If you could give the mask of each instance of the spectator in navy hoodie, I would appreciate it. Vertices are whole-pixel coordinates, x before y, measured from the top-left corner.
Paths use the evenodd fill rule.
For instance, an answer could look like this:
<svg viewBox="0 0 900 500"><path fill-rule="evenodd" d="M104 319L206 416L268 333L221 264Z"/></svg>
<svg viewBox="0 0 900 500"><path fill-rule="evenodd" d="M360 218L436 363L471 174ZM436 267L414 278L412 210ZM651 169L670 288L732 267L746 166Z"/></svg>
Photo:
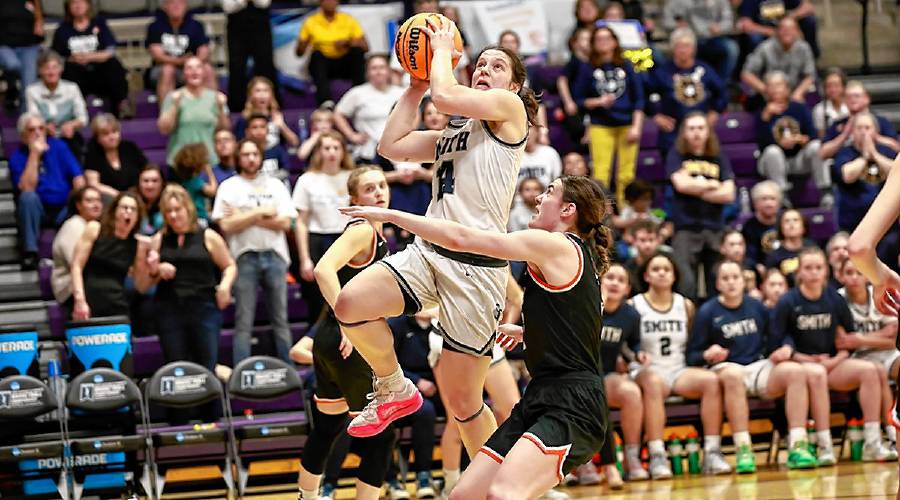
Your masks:
<svg viewBox="0 0 900 500"><path fill-rule="evenodd" d="M422 312L413 316L404 316L390 319L388 323L394 336L394 342L398 360L405 376L414 382L423 396L423 405L418 411L397 421L396 425L401 428L409 425L412 429L412 447L415 459L410 469L416 473L418 498L433 498L434 493L431 484L431 469L434 444L437 409L442 407L434 374L428 360L429 348L429 333L433 330L431 314ZM426 491L430 492L432 496L425 496Z"/></svg>
<svg viewBox="0 0 900 500"><path fill-rule="evenodd" d="M832 173L838 193L838 225L841 230L851 232L856 228L884 184L893 162L898 152L885 145L875 143L878 132L878 122L871 113L863 112L854 117L852 134L852 144L842 148L836 156L832 168Z"/></svg>
<svg viewBox="0 0 900 500"><path fill-rule="evenodd" d="M672 242L673 252L679 264L681 278L678 285L682 293L692 298L697 298L697 278L699 265L703 263L705 273L710 274L719 257L719 247L724 227L723 208L735 200L734 175L727 157L721 154L718 140L703 113L695 110L684 118L676 147L669 152L666 162L666 172L671 181L674 192L671 217L675 226L675 232Z"/></svg>
<svg viewBox="0 0 900 500"><path fill-rule="evenodd" d="M666 154L674 142L680 125L687 114L693 111L698 111L705 114L710 127L714 126L720 113L724 111L727 105L727 96L724 85L711 67L702 62L696 60L697 39L689 28L678 28L669 36L673 54L672 60L656 67L650 77L650 87L646 93L656 92L661 96L653 120L660 129L659 148Z"/></svg>
<svg viewBox="0 0 900 500"><path fill-rule="evenodd" d="M783 192L789 191L792 186L787 176L812 175L816 185L822 194L821 205L826 208L832 206L834 201L831 191L831 175L818 154L821 142L817 140L811 114L806 105L791 100L788 81L784 73L777 71L766 75L766 106L757 117L756 126L757 143L761 154L758 164L759 173L777 183Z"/></svg>
<svg viewBox="0 0 900 500"><path fill-rule="evenodd" d="M166 95L184 82L183 67L189 57L196 56L204 62L204 85L214 90L217 89L214 70L209 63L210 52L209 39L202 24L196 20L188 13L186 0L162 0L156 19L148 26L145 45L149 50L153 63L146 76L147 86L155 89L159 104L162 103Z"/></svg>
<svg viewBox="0 0 900 500"><path fill-rule="evenodd" d="M66 0L65 5L65 15L64 20L54 33L52 48L66 60L62 78L77 84L85 96L92 94L105 99L110 112L117 116L130 115L132 111L127 100L128 94L128 85L126 71L115 54L116 40L104 19L97 17L91 17L92 4L91 0Z"/></svg>
<svg viewBox="0 0 900 500"><path fill-rule="evenodd" d="M629 62L624 59L619 41L614 31L606 26L596 28L592 31L590 61L579 70L572 86L572 92L579 106L587 110L591 119L590 134L591 151L594 167L594 177L610 188L613 163L613 157L617 158L616 194L619 205L624 206L624 189L635 177L637 156L643 124L644 93L641 82Z"/></svg>

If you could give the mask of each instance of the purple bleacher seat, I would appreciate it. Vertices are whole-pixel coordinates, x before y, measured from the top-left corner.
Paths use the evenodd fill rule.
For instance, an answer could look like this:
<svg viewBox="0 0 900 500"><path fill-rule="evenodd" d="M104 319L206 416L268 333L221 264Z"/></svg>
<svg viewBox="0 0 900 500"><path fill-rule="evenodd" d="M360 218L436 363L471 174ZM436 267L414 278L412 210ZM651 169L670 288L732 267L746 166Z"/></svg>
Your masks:
<svg viewBox="0 0 900 500"><path fill-rule="evenodd" d="M53 300L54 296L53 295L51 282L52 264L47 264L42 261L38 268L39 282L41 293L41 298L44 300Z"/></svg>
<svg viewBox="0 0 900 500"><path fill-rule="evenodd" d="M810 110L817 104L822 100L817 90L814 87L813 90L809 92L805 95L805 103Z"/></svg>
<svg viewBox="0 0 900 500"><path fill-rule="evenodd" d="M282 92L282 107L285 109L315 109L317 106L315 100L314 95L309 93L299 93L293 92L283 89Z"/></svg>
<svg viewBox="0 0 900 500"><path fill-rule="evenodd" d="M808 237L818 242L825 242L835 234L838 230L833 211L830 209L808 208L800 210L809 225Z"/></svg>
<svg viewBox="0 0 900 500"><path fill-rule="evenodd" d="M42 258L47 258L52 259L52 244L57 232L56 228L43 228L39 238L39 256Z"/></svg>
<svg viewBox="0 0 900 500"><path fill-rule="evenodd" d="M64 339L66 326L69 318L65 309L63 306L55 302L54 302L47 305L48 323L51 339Z"/></svg>
<svg viewBox="0 0 900 500"><path fill-rule="evenodd" d="M545 93L541 98L541 102L545 107L547 109L548 113L553 110L561 107L561 98L558 96L553 94Z"/></svg>
<svg viewBox="0 0 900 500"><path fill-rule="evenodd" d="M747 143L755 142L756 138L755 131L755 118L753 114L745 112L733 112L722 115L716 124L715 129L716 133L722 144Z"/></svg>
<svg viewBox="0 0 900 500"><path fill-rule="evenodd" d="M353 87L352 82L348 80L335 79L337 80L332 80L330 86L331 94L335 103L339 102L341 98L349 89Z"/></svg>
<svg viewBox="0 0 900 500"><path fill-rule="evenodd" d="M135 119L157 118L159 113L159 107L155 100L154 94L149 91L143 90L133 96L134 101Z"/></svg>
<svg viewBox="0 0 900 500"><path fill-rule="evenodd" d="M643 149L639 151L637 162L637 177L646 181L654 183L663 182L666 180L665 166L659 151L654 149Z"/></svg>
<svg viewBox="0 0 900 500"><path fill-rule="evenodd" d="M658 144L659 130L656 124L650 119L646 119L643 125L643 129L640 144L641 148L646 149L652 149L656 148Z"/></svg>
<svg viewBox="0 0 900 500"><path fill-rule="evenodd" d="M145 132L136 132L128 134L123 134L123 138L132 141L143 150L153 149L166 148L168 144L168 138L157 131L149 131Z"/></svg>
<svg viewBox="0 0 900 500"><path fill-rule="evenodd" d="M560 154L564 154L575 149L571 141L568 134L558 122L551 121L549 128L549 137L550 143Z"/></svg>
<svg viewBox="0 0 900 500"><path fill-rule="evenodd" d="M306 163L302 160L295 154L289 156L289 160L288 171L291 173L303 173L306 168ZM295 181L290 184L295 186Z"/></svg>
<svg viewBox="0 0 900 500"><path fill-rule="evenodd" d="M759 177L736 177L735 180L736 189L739 190L742 188L752 189L752 187L763 179Z"/></svg>
<svg viewBox="0 0 900 500"><path fill-rule="evenodd" d="M166 149L152 149L146 150L146 148L143 152L147 158L148 162L157 164L158 165L164 165L166 162L167 153Z"/></svg>
<svg viewBox="0 0 900 500"><path fill-rule="evenodd" d="M730 161L735 176L749 177L758 175L756 154L757 146L755 143L743 143L739 144L723 144L721 147L722 153L726 155Z"/></svg>
<svg viewBox="0 0 900 500"><path fill-rule="evenodd" d="M289 284L287 293L288 295L288 322L304 321L308 319L309 312L307 303L302 298L301 289L299 284ZM260 288L257 294L257 302L255 316L255 321L257 324L268 323L268 312L265 305L265 295ZM233 304L222 311L222 316L223 326L234 326L234 308Z"/></svg>
<svg viewBox="0 0 900 500"><path fill-rule="evenodd" d="M811 176L798 176L789 178L794 185L789 194L790 199L795 207L799 208L808 207L817 207L820 201L821 195Z"/></svg>
<svg viewBox="0 0 900 500"><path fill-rule="evenodd" d="M2 142L3 148L3 153L6 158L9 158L19 145L20 139L14 123L11 127L4 126L0 132L0 142Z"/></svg>

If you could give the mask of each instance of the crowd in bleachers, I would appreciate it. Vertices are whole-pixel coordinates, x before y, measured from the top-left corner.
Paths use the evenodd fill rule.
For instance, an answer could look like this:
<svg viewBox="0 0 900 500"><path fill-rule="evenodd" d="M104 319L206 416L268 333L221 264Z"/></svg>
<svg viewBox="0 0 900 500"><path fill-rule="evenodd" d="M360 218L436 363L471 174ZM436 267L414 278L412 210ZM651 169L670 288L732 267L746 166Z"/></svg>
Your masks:
<svg viewBox="0 0 900 500"><path fill-rule="evenodd" d="M867 89L838 70L819 68L815 13L809 0L666 1L659 16L648 15L639 0L577 0L566 67L551 71L529 58L529 84L550 96L528 134L509 231L524 230L536 209L536 197L559 175L593 176L609 190L617 262L603 282L609 316L629 307L628 348L605 355L620 381L610 396L611 406L622 408L627 475L639 480L641 430L624 422L644 422L653 478L667 477L658 405L671 393L700 400L708 456L717 457L723 394L736 445L749 444L729 390L744 391L739 371L704 367L751 364L767 357L775 363L799 362L784 373L809 382L800 388L787 382L767 394L808 394L809 407L788 409L791 445L808 439L796 433L810 411L822 446L829 441L828 390L859 390L870 460L896 458L896 434L889 425L883 448L881 420L892 399L886 382L898 376L897 321L872 312L871 287L847 259L847 239L885 182L900 149L894 125L870 109ZM310 343L294 345L288 318L288 283L299 283L313 324L327 306L315 283L315 266L348 222L337 209L350 203L347 181L355 167L377 164L391 187L392 207L423 215L431 196L432 165L386 160L376 150L387 116L409 82L390 55L372 53L360 23L331 0L323 0L297 33L296 54L308 54L317 107L299 129L286 119L271 50L268 0L222 0L228 19L228 95L219 91L205 28L188 13L186 0L161 0L155 20L147 27L146 46L153 62L143 84L158 97L157 128L168 139L164 165L151 164L139 139L122 130L135 111L112 31L87 0L65 0L65 17L47 44L40 0L0 1L0 69L7 81L6 108L17 112L18 146L8 160L15 192L23 269L38 268L41 229L56 228L52 256L52 293L72 319L129 315L136 331L159 335L165 360L191 360L215 370L250 356L259 287L263 291L277 357L310 363ZM411 422L420 499L431 494L430 462L435 414L443 411L428 360L429 316L393 320L401 364L429 401ZM638 365L650 362L640 342L653 336L639 319L678 306L692 327L683 362L691 375L680 384L647 376L627 378L623 359ZM633 59L618 41L625 28L638 30L653 53L651 61ZM218 359L222 312L234 303L233 360ZM421 107L419 128L441 130L451 120L426 98ZM891 231L878 250L896 268L900 231ZM448 428L444 454L445 479L459 476L446 450L459 448ZM414 0L413 12L456 12L431 0ZM752 322L752 331L723 331L721 316ZM385 228L393 248L403 248L413 237L397 228ZM458 77L464 83L477 52L467 45ZM87 96L102 98L108 110L88 119ZM496 43L519 52L519 35L509 30ZM813 231L810 214L836 222L832 229ZM354 85L342 95L333 94L332 81L341 79ZM760 344L748 345L741 339L759 327ZM731 467L712 462L706 472L720 473ZM590 468L579 470L582 482L594 480ZM392 498L402 498L401 487L391 487Z"/></svg>

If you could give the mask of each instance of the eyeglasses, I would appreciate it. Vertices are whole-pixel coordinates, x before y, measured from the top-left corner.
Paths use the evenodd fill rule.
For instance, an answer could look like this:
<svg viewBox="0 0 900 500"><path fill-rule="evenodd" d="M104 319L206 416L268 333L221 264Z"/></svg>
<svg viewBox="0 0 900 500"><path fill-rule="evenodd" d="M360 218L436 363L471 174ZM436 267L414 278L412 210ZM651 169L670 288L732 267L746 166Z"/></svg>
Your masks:
<svg viewBox="0 0 900 500"><path fill-rule="evenodd" d="M47 128L45 126L41 125L42 126L38 126L26 127L26 131L30 132L39 131L43 131Z"/></svg>
<svg viewBox="0 0 900 500"><path fill-rule="evenodd" d="M129 205L119 205L118 207L117 205L117 210L120 210L124 212L135 212L139 209L135 206Z"/></svg>

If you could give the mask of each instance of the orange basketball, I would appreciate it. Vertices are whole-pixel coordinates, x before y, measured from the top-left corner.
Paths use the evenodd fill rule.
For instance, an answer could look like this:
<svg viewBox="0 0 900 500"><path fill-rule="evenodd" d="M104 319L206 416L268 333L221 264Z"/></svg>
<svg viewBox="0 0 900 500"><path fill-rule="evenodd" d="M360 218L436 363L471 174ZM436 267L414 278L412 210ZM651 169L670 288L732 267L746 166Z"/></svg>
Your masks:
<svg viewBox="0 0 900 500"><path fill-rule="evenodd" d="M452 22L443 15L435 13L420 13L409 18L399 29L395 43L395 53L402 67L414 78L422 80L428 80L430 76L432 53L430 38L421 28L427 26L426 20L430 18L433 24L440 26L442 22L444 24ZM461 53L463 49L462 37L454 25L455 37L455 49ZM459 56L454 56L452 62L454 69L459 61Z"/></svg>

